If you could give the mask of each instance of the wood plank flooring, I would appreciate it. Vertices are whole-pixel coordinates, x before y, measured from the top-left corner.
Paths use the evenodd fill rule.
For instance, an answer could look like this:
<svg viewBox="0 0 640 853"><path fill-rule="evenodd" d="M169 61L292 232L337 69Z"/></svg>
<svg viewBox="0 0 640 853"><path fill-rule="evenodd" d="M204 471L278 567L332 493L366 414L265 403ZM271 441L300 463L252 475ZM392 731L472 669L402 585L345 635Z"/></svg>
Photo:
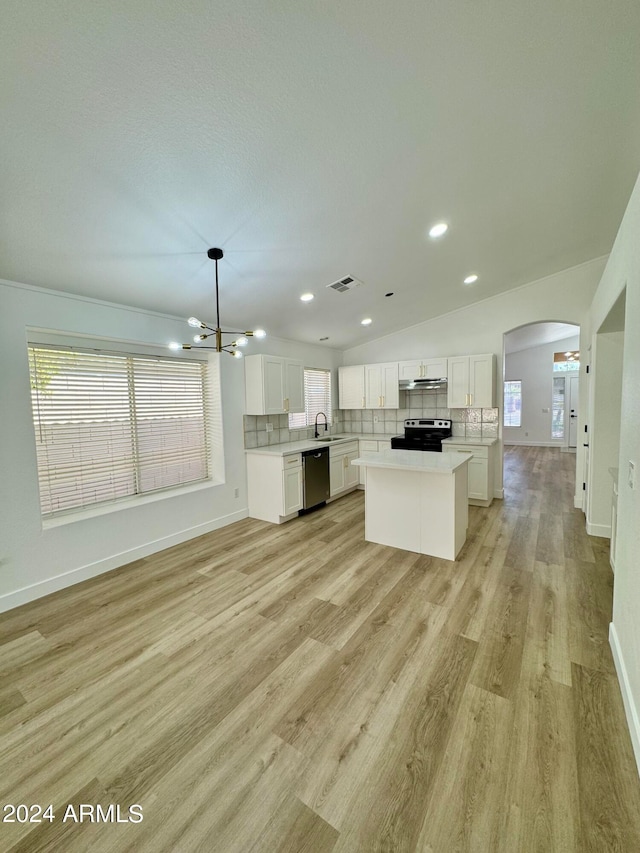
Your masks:
<svg viewBox="0 0 640 853"><path fill-rule="evenodd" d="M501 853L640 852L640 786L608 642L612 590L607 541L586 536L582 514L572 508L574 457L555 449L519 447L505 452L506 497L488 508L470 507L469 540L455 563L364 542L364 498L361 491L281 527L248 519L0 616L0 803L53 805L54 823L0 823L0 851L41 851L181 851L312 853L390 851ZM131 803L143 806L140 823L62 822L67 804L118 805L124 818Z"/></svg>

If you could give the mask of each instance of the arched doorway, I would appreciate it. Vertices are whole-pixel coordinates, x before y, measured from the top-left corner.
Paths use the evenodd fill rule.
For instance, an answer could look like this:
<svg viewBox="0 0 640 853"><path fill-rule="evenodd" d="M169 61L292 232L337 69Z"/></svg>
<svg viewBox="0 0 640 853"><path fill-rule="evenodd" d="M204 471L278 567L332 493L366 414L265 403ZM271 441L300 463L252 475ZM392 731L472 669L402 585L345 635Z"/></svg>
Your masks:
<svg viewBox="0 0 640 853"><path fill-rule="evenodd" d="M503 334L503 392L502 435L505 458L510 445L521 445L535 447L556 447L567 452L574 452L577 444L580 418L579 387L580 345L580 326L572 322L555 320L526 323ZM505 460L503 464L504 487L508 486L509 470Z"/></svg>

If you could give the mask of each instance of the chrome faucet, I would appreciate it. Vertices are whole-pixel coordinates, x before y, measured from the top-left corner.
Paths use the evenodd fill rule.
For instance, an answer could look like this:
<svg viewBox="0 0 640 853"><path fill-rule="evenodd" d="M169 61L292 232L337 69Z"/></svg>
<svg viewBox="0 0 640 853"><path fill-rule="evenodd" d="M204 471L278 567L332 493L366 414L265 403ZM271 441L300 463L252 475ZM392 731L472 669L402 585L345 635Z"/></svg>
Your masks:
<svg viewBox="0 0 640 853"><path fill-rule="evenodd" d="M318 425L318 419L321 414L325 420L324 427L326 433L328 427L326 414L323 412L318 412L315 418L315 438L319 438Z"/></svg>

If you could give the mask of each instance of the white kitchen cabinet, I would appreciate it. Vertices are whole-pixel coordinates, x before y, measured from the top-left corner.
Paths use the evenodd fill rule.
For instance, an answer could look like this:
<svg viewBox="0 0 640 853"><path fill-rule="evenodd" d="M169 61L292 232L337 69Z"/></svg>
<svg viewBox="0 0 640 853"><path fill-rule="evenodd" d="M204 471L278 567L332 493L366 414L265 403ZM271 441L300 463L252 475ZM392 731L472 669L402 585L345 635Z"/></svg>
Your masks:
<svg viewBox="0 0 640 853"><path fill-rule="evenodd" d="M253 415L266 415L304 412L304 396L303 363L296 360L273 356L259 354L245 357L245 413Z"/></svg>
<svg viewBox="0 0 640 853"><path fill-rule="evenodd" d="M356 488L359 483L359 469L350 463L359 456L358 441L348 442L349 443L335 445L330 447L330 496L334 497L344 491Z"/></svg>
<svg viewBox="0 0 640 853"><path fill-rule="evenodd" d="M494 484L494 446L461 444L451 443L447 441L442 444L443 451L452 452L471 453L472 457L468 465L468 498L470 504L485 506L489 506L493 500Z"/></svg>
<svg viewBox="0 0 640 853"><path fill-rule="evenodd" d="M448 359L444 358L437 359L428 359L399 362L399 380L411 381L417 379L439 379L446 378L448 374Z"/></svg>
<svg viewBox="0 0 640 853"><path fill-rule="evenodd" d="M350 365L348 366L339 367L338 372L339 398L339 409L360 409L365 408L365 365Z"/></svg>
<svg viewBox="0 0 640 853"><path fill-rule="evenodd" d="M365 408L370 409L395 409L399 408L399 391L398 362L385 363L365 365Z"/></svg>
<svg viewBox="0 0 640 853"><path fill-rule="evenodd" d="M255 454L247 453L248 500L250 517L274 523L282 523L295 515L303 506L303 479L302 458L300 453L289 454L284 456Z"/></svg>
<svg viewBox="0 0 640 853"><path fill-rule="evenodd" d="M448 359L448 371L447 404L448 408L492 408L495 404L495 356L491 354L454 357Z"/></svg>
<svg viewBox="0 0 640 853"><path fill-rule="evenodd" d="M359 455L361 455L365 452L380 452L391 449L391 443L389 439L383 440L360 439L358 449ZM364 488L366 484L366 466L352 466L355 467L359 467L359 475L358 482L360 487Z"/></svg>

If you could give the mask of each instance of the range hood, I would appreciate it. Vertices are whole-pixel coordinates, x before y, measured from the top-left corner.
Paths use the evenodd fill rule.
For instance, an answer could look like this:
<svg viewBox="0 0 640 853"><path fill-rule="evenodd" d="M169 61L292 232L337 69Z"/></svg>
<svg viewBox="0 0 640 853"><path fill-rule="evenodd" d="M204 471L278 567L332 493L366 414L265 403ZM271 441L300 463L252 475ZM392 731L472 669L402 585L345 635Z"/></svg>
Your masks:
<svg viewBox="0 0 640 853"><path fill-rule="evenodd" d="M445 390L447 387L447 378L416 379L410 380L401 379L399 383L400 390Z"/></svg>

